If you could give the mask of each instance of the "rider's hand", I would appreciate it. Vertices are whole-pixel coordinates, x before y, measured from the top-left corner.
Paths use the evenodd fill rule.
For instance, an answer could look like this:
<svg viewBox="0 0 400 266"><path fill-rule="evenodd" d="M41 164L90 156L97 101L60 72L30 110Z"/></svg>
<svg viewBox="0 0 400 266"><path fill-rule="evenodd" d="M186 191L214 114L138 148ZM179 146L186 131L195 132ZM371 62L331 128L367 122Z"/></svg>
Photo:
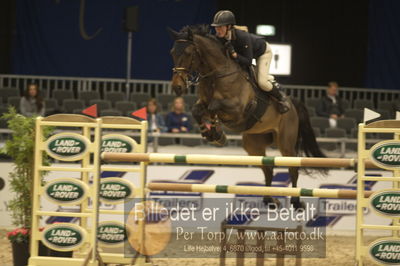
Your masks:
<svg viewBox="0 0 400 266"><path fill-rule="evenodd" d="M229 41L225 42L225 45L224 45L226 49L231 56L233 56L234 53L236 53L234 48L231 42Z"/></svg>

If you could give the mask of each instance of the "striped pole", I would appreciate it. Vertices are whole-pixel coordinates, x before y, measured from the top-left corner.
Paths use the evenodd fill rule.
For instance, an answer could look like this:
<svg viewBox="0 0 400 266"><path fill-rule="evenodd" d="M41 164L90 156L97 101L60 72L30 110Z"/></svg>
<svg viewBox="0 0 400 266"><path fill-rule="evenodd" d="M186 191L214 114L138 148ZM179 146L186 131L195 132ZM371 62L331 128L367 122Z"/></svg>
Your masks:
<svg viewBox="0 0 400 266"><path fill-rule="evenodd" d="M325 189L311 189L297 188L275 187L249 186L238 186L216 185L193 184L171 183L148 183L147 188L153 191L169 191L192 192L215 193L223 193L236 194L249 195L272 196L303 196L307 197L330 198L351 199L355 199L357 196L357 190ZM374 191L365 191L365 197L369 197Z"/></svg>
<svg viewBox="0 0 400 266"><path fill-rule="evenodd" d="M108 161L133 162L165 163L176 163L199 164L215 164L238 165L270 166L300 167L341 168L355 167L356 163L356 159L348 158L330 158L296 157L279 157L257 156L245 156L223 155L190 154L186 155L182 155L161 153L102 153L102 159ZM377 168L370 161L366 161L366 166L369 168Z"/></svg>

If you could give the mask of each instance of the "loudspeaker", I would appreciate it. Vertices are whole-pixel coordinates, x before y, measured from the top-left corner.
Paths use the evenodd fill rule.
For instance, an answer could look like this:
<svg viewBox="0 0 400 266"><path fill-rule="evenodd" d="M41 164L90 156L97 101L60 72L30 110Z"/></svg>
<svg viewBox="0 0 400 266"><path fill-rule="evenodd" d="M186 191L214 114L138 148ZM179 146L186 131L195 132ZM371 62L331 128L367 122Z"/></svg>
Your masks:
<svg viewBox="0 0 400 266"><path fill-rule="evenodd" d="M130 6L125 9L125 23L124 27L125 31L131 32L133 31L137 32L139 28L138 22L139 8L138 6Z"/></svg>

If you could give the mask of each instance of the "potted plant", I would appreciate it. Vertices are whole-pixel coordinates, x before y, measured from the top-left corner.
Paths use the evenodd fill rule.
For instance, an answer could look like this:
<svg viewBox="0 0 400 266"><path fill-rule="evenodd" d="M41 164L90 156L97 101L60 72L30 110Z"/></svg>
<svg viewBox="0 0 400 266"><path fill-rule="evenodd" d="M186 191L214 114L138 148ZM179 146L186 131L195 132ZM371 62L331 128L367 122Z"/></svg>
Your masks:
<svg viewBox="0 0 400 266"><path fill-rule="evenodd" d="M14 265L25 265L28 263L20 264L20 259L29 259L29 245L30 229L32 218L32 197L33 185L34 163L35 133L35 117L26 117L17 113L14 107L10 107L7 112L1 118L7 120L8 127L12 132L11 137L6 141L5 145L0 151L13 159L14 166L13 170L9 175L10 187L10 191L14 193L14 198L8 202L8 208L11 214L12 222L17 228L7 235L12 244L14 260ZM53 130L49 127L44 129L44 137L47 138ZM45 165L49 165L49 161L48 156L44 155L43 161ZM41 179L47 173L41 172Z"/></svg>
<svg viewBox="0 0 400 266"><path fill-rule="evenodd" d="M16 228L16 229L7 233L7 237L11 243L13 252L13 259L14 265L27 265L27 261L29 258L29 230L26 228Z"/></svg>

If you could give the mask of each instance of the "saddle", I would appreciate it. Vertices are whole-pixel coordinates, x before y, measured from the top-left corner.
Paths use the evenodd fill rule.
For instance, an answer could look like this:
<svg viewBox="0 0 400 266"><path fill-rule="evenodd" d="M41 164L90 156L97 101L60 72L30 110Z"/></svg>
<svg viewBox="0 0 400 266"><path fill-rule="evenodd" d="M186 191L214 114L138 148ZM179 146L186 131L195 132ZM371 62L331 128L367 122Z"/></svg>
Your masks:
<svg viewBox="0 0 400 266"><path fill-rule="evenodd" d="M256 78L255 70L252 65L247 71L249 75L246 78L250 83L255 93L255 96L247 105L244 112L245 112L246 120L245 130L247 130L254 126L257 122L261 122L261 118L265 113L267 108L270 103L270 98L267 92L261 89L258 85Z"/></svg>

